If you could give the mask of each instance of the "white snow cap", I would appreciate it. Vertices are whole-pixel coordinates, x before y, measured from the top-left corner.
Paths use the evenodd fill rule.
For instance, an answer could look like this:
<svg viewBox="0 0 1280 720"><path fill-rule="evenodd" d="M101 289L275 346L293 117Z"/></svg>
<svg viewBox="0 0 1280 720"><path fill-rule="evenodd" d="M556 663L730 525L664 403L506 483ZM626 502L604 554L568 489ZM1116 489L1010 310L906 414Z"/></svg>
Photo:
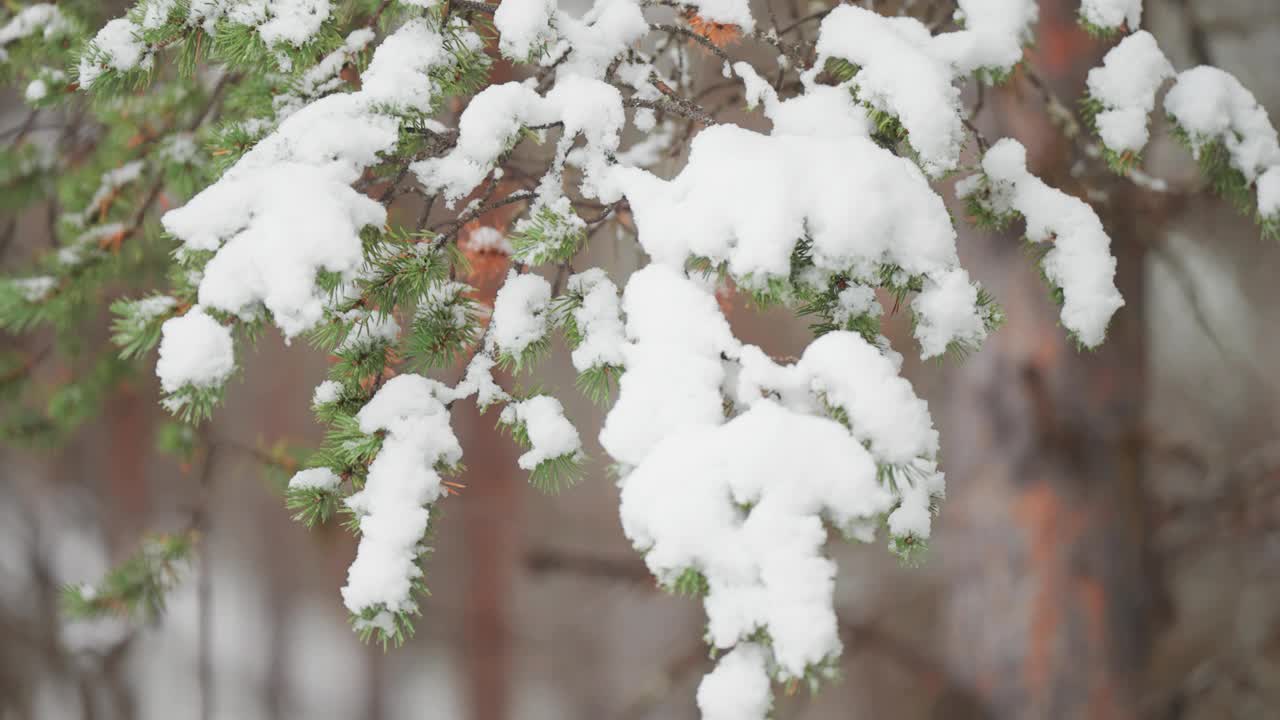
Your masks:
<svg viewBox="0 0 1280 720"><path fill-rule="evenodd" d="M1141 21L1143 6L1142 0L1081 0L1080 15L1088 22L1101 28L1114 29L1126 24L1130 32L1137 30Z"/></svg>
<svg viewBox="0 0 1280 720"><path fill-rule="evenodd" d="M186 386L201 388L217 387L222 384L234 369L234 353L230 330L205 313L204 309L198 305L193 307L184 315L166 320L161 327L161 337L156 371L165 393L174 393Z"/></svg>
<svg viewBox="0 0 1280 720"><path fill-rule="evenodd" d="M803 77L808 86L830 58L841 58L859 67L851 82L862 102L897 117L908 134L908 141L917 152L922 168L934 178L956 168L965 137L964 113L955 81L980 69L1008 73L1022 57L1022 47L1031 38L1031 27L1039 16L1035 0L961 0L958 14L965 22L965 29L933 36L926 25L911 17L888 17L855 5L838 5L821 22L816 49L818 57L812 70Z"/></svg>
<svg viewBox="0 0 1280 720"><path fill-rule="evenodd" d="M1117 152L1140 152L1149 140L1148 118L1155 105L1156 93L1165 80L1174 76L1174 69L1157 44L1155 38L1147 31L1139 31L1128 36L1106 54L1103 66L1090 70L1087 82L1089 95L1101 103L1104 109L1096 117L1097 130L1106 147Z"/></svg>
<svg viewBox="0 0 1280 720"><path fill-rule="evenodd" d="M936 285L948 281L954 306L923 302L916 308L924 317L919 336L925 357L936 355L954 340L973 342L985 337L975 291L959 293L954 284L958 267L954 229L944 204L917 167L862 136L832 132L839 125L849 129L861 126L859 118L849 115L828 125L789 114L794 100L772 105L775 126L772 136L725 124L705 129L694 138L686 166L669 182L639 168L614 167L603 184L627 197L634 215L641 245L656 263L682 268L691 255L726 263L730 274L745 285L791 274L792 253L801 237L812 239L812 259L819 270L848 273L872 281L882 266L896 265L906 274L927 276ZM816 93L803 96L809 110L822 109L832 97Z"/></svg>
<svg viewBox="0 0 1280 720"><path fill-rule="evenodd" d="M922 357L926 359L944 354L953 342L964 348L975 348L981 345L988 335L986 324L978 308L978 288L971 282L967 271L960 267L926 275L922 289L912 301L911 306L916 316L914 335L920 344Z"/></svg>
<svg viewBox="0 0 1280 720"><path fill-rule="evenodd" d="M1197 155L1206 143L1221 142L1230 154L1232 166L1243 174L1247 181L1252 182L1268 169L1280 164L1280 145L1277 141L1277 133L1266 110L1259 104L1254 95L1231 74L1213 67L1201 66L1181 72L1164 100L1165 109L1178 125L1189 135L1193 150Z"/></svg>
<svg viewBox="0 0 1280 720"><path fill-rule="evenodd" d="M341 383L331 380L325 380L318 385L313 392L312 405L321 405L333 402L341 396L342 388Z"/></svg>
<svg viewBox="0 0 1280 720"><path fill-rule="evenodd" d="M399 120L382 112L388 108L426 110L438 88L429 75L433 67L450 61L440 38L425 19L413 19L401 26L379 46L363 79L362 91L325 96L293 112L217 181L182 207L164 214L162 224L191 250L211 250L217 253L206 267L199 288L201 303L235 314L249 315L264 305L287 338L313 327L323 316L328 295L315 284L316 274L323 269L351 280L364 262L360 229L385 223L386 212L378 202L348 187L383 153L396 146ZM299 12L311 5L294 3L288 7ZM466 42L480 42L472 34Z"/></svg>
<svg viewBox="0 0 1280 720"><path fill-rule="evenodd" d="M1033 242L1054 242L1042 263L1045 275L1063 291L1062 323L1086 346L1094 347L1103 340L1111 315L1125 303L1114 284L1116 260L1110 253L1110 241L1099 218L1087 203L1048 186L1027 170L1025 148L1015 140L1007 138L999 141L984 156L982 164L985 175L992 183L992 199L998 212L1016 211L1026 218L1026 237Z"/></svg>
<svg viewBox="0 0 1280 720"><path fill-rule="evenodd" d="M496 294L488 337L502 353L518 358L531 345L542 339L547 332L550 318L548 312L551 299L551 286L545 279L537 275L526 273L522 274L513 269L509 273L505 282Z"/></svg>
<svg viewBox="0 0 1280 720"><path fill-rule="evenodd" d="M557 4L555 0L505 0L498 5L493 17L494 25L500 36L499 46L503 54L518 61L523 61L530 57L534 51L549 45L555 37L555 29L553 23Z"/></svg>
<svg viewBox="0 0 1280 720"><path fill-rule="evenodd" d="M795 243L807 235L813 239L815 263L831 270L862 269L879 262L895 262L913 274L953 266L957 261L954 230L941 199L911 162L895 156L864 137L835 138L761 134L734 126L722 125L705 129L694 138L686 167L670 182L638 168L616 168L610 177L632 205L642 246L656 262L681 267L690 255L726 262L735 278L787 276Z"/></svg>
<svg viewBox="0 0 1280 720"><path fill-rule="evenodd" d="M340 478L330 469L325 467L300 470L295 473L288 483L289 490L317 490L326 491L336 489L340 483Z"/></svg>
<svg viewBox="0 0 1280 720"><path fill-rule="evenodd" d="M897 117L909 135L909 141L919 154L922 167L932 176L939 176L955 168L965 135L959 89L953 85L954 73L949 60L938 56L931 47L933 38L926 26L913 18L884 16L857 6L840 5L822 20L816 47L819 59L814 68L823 66L827 58L843 58L860 68L852 80L860 100Z"/></svg>
<svg viewBox="0 0 1280 720"><path fill-rule="evenodd" d="M792 410L809 414L824 414L823 404L842 409L847 416L853 436L867 447L877 463L896 466L912 465L916 459L934 460L938 449L938 437L926 403L915 395L910 382L898 376L898 364L855 332L829 332L812 342L795 365L778 365L756 346L744 346L739 359L741 368L737 376L736 400L749 407L773 397Z"/></svg>
<svg viewBox="0 0 1280 720"><path fill-rule="evenodd" d="M843 529L864 526L893 507L893 496L877 482L875 462L858 441L836 421L793 412L768 399L720 426L699 426L668 434L622 482L621 514L624 530L657 578L670 583L688 567L705 575L709 591L703 603L708 615L708 637L714 646L727 650L762 629L768 632L780 674L800 678L806 669L838 653L841 648L832 596L836 566L821 553L827 539L824 516Z"/></svg>
<svg viewBox="0 0 1280 720"><path fill-rule="evenodd" d="M599 437L604 448L624 469L620 509L624 530L660 582L671 583L691 569L706 578L709 641L730 651L699 688L698 701L705 718L762 719L771 705L770 676L797 677L841 651L832 598L835 565L821 553L827 537L824 520L859 539L872 539L876 518L888 513L894 535L929 537L932 499L942 493L943 477L936 469L937 437L926 406L898 374L898 359L851 332L832 332L813 342L796 365L779 366L755 346L743 346L734 338L710 290L673 267L655 262L632 275L623 294L627 342L620 394ZM878 482L878 463L903 469L897 497ZM762 629L771 637L769 650L748 640ZM850 427L829 418L829 408L840 408ZM726 420L726 396L740 413ZM866 313L874 300L850 298Z"/></svg>
<svg viewBox="0 0 1280 720"><path fill-rule="evenodd" d="M768 653L756 643L743 643L719 660L714 670L704 677L697 690L697 703L704 720L755 720L766 717L772 705L771 679L767 671Z"/></svg>
<svg viewBox="0 0 1280 720"><path fill-rule="evenodd" d="M30 37L38 32L46 39L55 37L69 28L70 24L62 14L58 7L52 3L36 3L27 6L16 12L0 29L0 63L9 59L5 47L14 42Z"/></svg>
<svg viewBox="0 0 1280 720"><path fill-rule="evenodd" d="M583 296L582 305L571 312L582 339L578 347L572 351L571 360L576 370L583 372L593 367L622 365L625 339L617 288L602 268L593 268L571 276L567 284L568 291Z"/></svg>
<svg viewBox="0 0 1280 720"><path fill-rule="evenodd" d="M135 69L149 70L153 63L153 52L140 38L141 28L127 18L117 18L105 24L90 42L89 47L80 59L78 70L78 81L82 89L89 89L105 70L112 69L123 72Z"/></svg>
<svg viewBox="0 0 1280 720"><path fill-rule="evenodd" d="M563 11L557 11L555 25L562 39L552 54L557 57L573 48L557 69L557 79L577 75L601 80L614 59L650 31L639 3L635 0L596 0L593 6L579 19Z"/></svg>
<svg viewBox="0 0 1280 720"><path fill-rule="evenodd" d="M589 197L596 196L594 175L603 170L606 154L617 149L625 120L621 95L615 87L602 81L576 75L561 78L544 98L525 85L515 82L489 86L473 97L459 120L459 137L454 148L444 156L416 162L410 167L427 190L442 190L450 203L470 193L494 168L497 161L521 128L559 122L564 125L557 156L562 159L580 133L585 139L586 175L581 189Z"/></svg>
<svg viewBox="0 0 1280 720"><path fill-rule="evenodd" d="M565 417L563 407L559 400L547 395L537 395L525 400L509 404L502 412L502 421L508 425L523 424L530 442L530 448L517 459L518 467L531 471L545 461L565 456L579 458L582 454L580 437L576 429Z"/></svg>
<svg viewBox="0 0 1280 720"><path fill-rule="evenodd" d="M751 13L749 0L688 0L680 4L695 8L699 17L706 21L722 24L738 26L744 33L751 33L755 28L754 18Z"/></svg>
<svg viewBox="0 0 1280 720"><path fill-rule="evenodd" d="M622 350L626 371L619 380L619 397L609 413L599 437L603 447L617 462L631 466L638 465L662 438L697 426L717 425L725 421L720 387L725 377L721 354L737 355L738 344L712 295L677 270L663 265L652 264L631 275L623 295L623 308L626 315L626 333L631 342Z"/></svg>
<svg viewBox="0 0 1280 720"><path fill-rule="evenodd" d="M347 499L347 505L360 516L360 540L355 559L349 568L347 584L342 588L343 603L356 615L375 608L391 612L410 611L416 607L412 595L412 583L423 574L417 562L429 519L428 506L443 494L442 479L436 470L437 463L455 464L463 457L461 448L451 429L449 411L441 400L450 398L450 390L436 381L408 373L391 378L357 415L361 432L370 434L384 429L387 433L378 455L371 464L364 488Z"/></svg>
<svg viewBox="0 0 1280 720"><path fill-rule="evenodd" d="M296 336L321 320L327 295L314 283L317 271L328 270L350 277L364 260L358 233L363 226L384 223L385 211L377 202L305 164L282 163L234 178L226 177L162 219L167 230L186 239L189 248L218 250L206 266L198 293L203 304L236 314L250 313L258 302L263 303L287 337Z"/></svg>

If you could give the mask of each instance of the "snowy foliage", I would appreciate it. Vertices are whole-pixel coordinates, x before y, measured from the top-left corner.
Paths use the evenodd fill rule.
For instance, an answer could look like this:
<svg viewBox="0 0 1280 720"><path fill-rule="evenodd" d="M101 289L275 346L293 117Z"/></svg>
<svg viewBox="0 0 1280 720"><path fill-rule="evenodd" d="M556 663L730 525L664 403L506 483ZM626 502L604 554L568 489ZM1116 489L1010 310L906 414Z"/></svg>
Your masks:
<svg viewBox="0 0 1280 720"><path fill-rule="evenodd" d="M327 438L287 484L287 506L308 525L342 514L360 540L341 595L359 633L384 643L404 641L428 605L424 572L435 508L461 489L463 452L450 424L456 403L474 399L523 448L517 463L539 490L560 491L585 475L586 452L555 388L518 389L507 374L532 372L563 337L583 392L609 407L599 439L617 473L622 529L662 586L701 598L718 662L696 693L707 720L763 720L771 709L774 681L818 683L830 675L842 652L833 595L837 569L825 550L829 531L917 559L946 493L937 429L881 325L902 311L923 359L974 353L1005 318L997 300L961 265L951 201L962 203L978 226L1002 228L1018 220L1071 337L1095 348L1123 303L1105 224L1089 203L1038 178L1018 140L978 135L968 99L1019 76L1040 10L1035 0L960 0L943 20L887 15L850 3L780 25L753 15L746 0L690 0L675 7L636 0L597 0L578 15L549 0L443 3L430 0L139 0L124 17L101 18L75 4L34 3L0 20L0 68L34 108L69 106L101 126L85 163L19 132L0 170L32 199L59 183L58 247L37 266L0 283L0 325L16 331L47 325L70 337L113 278L136 280L138 299L113 302L115 353L107 353L92 380L103 388L154 347L164 406L191 423L211 415L248 344L270 326L287 340L303 337L332 356L329 376L310 396ZM1162 107L1216 189L1258 218L1265 233L1280 234L1280 143L1265 110L1232 75L1203 66L1178 73ZM1095 34L1126 34L1089 76L1082 117L1101 139L1093 155L1134 180L1161 93L1176 71L1141 23L1141 0L1082 0L1079 18ZM736 337L719 300L732 293L809 318L815 336L798 358L779 358ZM612 237L645 257L628 278L588 264ZM751 121L731 124L716 99L741 91ZM490 82L497 53L516 63L517 80ZM776 61L751 64L739 44L768 49Z"/></svg>

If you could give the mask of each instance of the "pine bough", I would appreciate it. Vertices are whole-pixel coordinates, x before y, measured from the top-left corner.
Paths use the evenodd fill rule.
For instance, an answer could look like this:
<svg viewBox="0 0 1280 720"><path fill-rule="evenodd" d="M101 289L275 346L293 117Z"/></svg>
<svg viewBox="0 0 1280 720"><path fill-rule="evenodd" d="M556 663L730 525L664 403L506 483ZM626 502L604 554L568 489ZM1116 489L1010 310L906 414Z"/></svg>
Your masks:
<svg viewBox="0 0 1280 720"><path fill-rule="evenodd" d="M718 663L697 691L707 720L765 718L774 682L816 682L833 673L841 650L832 598L836 567L823 553L829 530L863 542L884 531L894 552L911 559L925 547L945 487L930 410L899 374L902 359L881 332L881 296L907 308L923 358L975 351L1004 315L958 261L954 223L934 181L966 171L956 190L979 225L998 228L1022 220L1067 330L1084 348L1098 346L1122 301L1106 229L1089 205L1034 177L1019 142L1001 138L968 168L961 155L971 138L962 84L1005 82L1016 73L1039 11L1034 0L959 0L950 28L936 33L919 21L841 4L821 18L816 37L759 29L744 0L672 3L599 0L580 18L545 0L440 3L433 0L145 0L105 24L93 2L31 3L0 23L0 74L23 89L33 113L0 157L6 210L59 194L52 226L60 243L33 272L0 283L0 322L13 333L51 325L61 348L87 357L61 402L5 422L8 437L32 439L71 430L128 365L154 348L165 407L187 422L209 417L238 366L237 350L272 325L288 340L302 335L335 358L329 378L314 391L313 408L329 436L288 484L287 505L309 526L342 514L361 540L341 596L362 636L397 644L409 635L420 606L434 509L455 489L463 454L451 427L452 404L474 397L524 449L518 462L538 488L555 492L581 476L582 441L554 396L503 390L492 371L529 372L563 332L584 392L603 404L616 394L599 439L618 469L622 527L663 587L702 598ZM1258 218L1267 235L1280 232L1280 144L1264 109L1230 74L1203 66L1179 73L1163 104L1176 134L1198 158L1213 187ZM1097 35L1128 33L1090 75L1082 112L1116 172L1129 173L1139 164L1158 90L1175 72L1141 22L1141 0L1083 0L1080 19ZM156 610L190 539L155 540L101 586L69 589L68 607L82 613L143 606ZM715 296L730 283L759 304L780 304L810 319L816 337L797 361L782 362L734 336ZM767 134L720 122L699 102L690 62L713 55L724 61L722 74L773 127ZM601 268L573 269L606 227L637 242L650 261L620 287ZM141 278L144 292L112 304L114 352L76 339L83 313L110 287ZM511 261L510 273L490 304L469 285L468 259ZM779 51L776 69L730 61L731 42L761 42ZM494 52L528 65L528 81L488 84ZM387 208L402 194L421 195L426 206L417 224L394 221ZM37 132L37 113L89 116L62 137ZM5 357L3 389L15 393L33 363ZM503 206L521 213L510 230L470 227ZM427 377L426 372L465 368L455 386ZM666 178L653 169L680 156L682 169ZM448 100L468 100L449 125Z"/></svg>

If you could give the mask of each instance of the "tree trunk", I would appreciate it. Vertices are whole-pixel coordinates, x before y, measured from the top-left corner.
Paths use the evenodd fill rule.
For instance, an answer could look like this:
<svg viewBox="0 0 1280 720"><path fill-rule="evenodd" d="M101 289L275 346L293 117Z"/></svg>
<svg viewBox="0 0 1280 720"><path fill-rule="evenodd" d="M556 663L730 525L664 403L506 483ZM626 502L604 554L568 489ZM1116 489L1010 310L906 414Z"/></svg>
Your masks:
<svg viewBox="0 0 1280 720"><path fill-rule="evenodd" d="M1140 685L1162 600L1146 543L1141 428L1147 383L1144 318L1144 247L1134 194L1112 183L1111 212L1095 203L1111 237L1118 264L1116 283L1127 303L1114 318L1105 344L1094 353L1073 348L1032 262L1014 237L969 240L970 261L1008 311L1009 325L961 370L943 411L944 454L956 501L946 505L948 536L943 543L952 572L944 603L950 665L983 706L967 712L968 717L1076 719L1132 718L1139 716ZM1011 119L1008 131L1028 145L1032 170L1057 187L1079 194L1067 171L1074 158L1021 77L995 100L998 117ZM1074 21L1075 2L1042 3L1040 44L1033 62L1061 98L1080 97L1084 73L1099 57ZM942 706L936 717L956 718L955 709Z"/></svg>

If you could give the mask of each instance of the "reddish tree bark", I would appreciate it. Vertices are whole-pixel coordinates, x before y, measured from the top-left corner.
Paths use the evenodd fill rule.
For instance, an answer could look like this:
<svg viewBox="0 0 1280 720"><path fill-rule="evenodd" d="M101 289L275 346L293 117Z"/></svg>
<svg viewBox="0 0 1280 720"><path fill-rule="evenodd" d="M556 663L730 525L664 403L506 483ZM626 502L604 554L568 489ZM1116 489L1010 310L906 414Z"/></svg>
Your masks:
<svg viewBox="0 0 1280 720"><path fill-rule="evenodd" d="M1132 192L1116 184L1110 213L1099 207L1119 263L1116 282L1127 302L1113 321L1106 343L1097 352L1078 351L1068 340L1045 289L1015 238L977 240L970 259L1009 311L1010 328L994 336L984 352L970 361L950 393L949 416L943 422L947 464L958 502L946 506L954 535L945 539L947 551L957 561L946 599L952 668L980 700L962 717L1084 719L1131 718L1140 716L1141 681L1161 604L1154 567L1146 548L1141 431L1146 385L1142 232ZM1085 72L1101 54L1074 21L1076 2L1043 3L1038 52L1030 59L1063 99L1080 97ZM996 112L1029 147L1033 169L1052 185L1081 194L1067 170L1075 159L1021 78L1015 78L1013 89L1000 96ZM941 706L938 717L961 717Z"/></svg>

